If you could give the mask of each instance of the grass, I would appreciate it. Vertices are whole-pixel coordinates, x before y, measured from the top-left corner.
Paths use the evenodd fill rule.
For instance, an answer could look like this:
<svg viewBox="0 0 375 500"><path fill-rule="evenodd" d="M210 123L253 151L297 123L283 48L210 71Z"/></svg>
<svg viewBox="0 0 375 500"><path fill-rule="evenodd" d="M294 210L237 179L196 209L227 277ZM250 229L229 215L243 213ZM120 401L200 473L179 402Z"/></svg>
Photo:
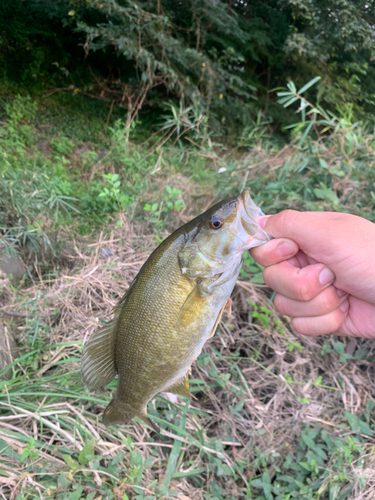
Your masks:
<svg viewBox="0 0 375 500"><path fill-rule="evenodd" d="M319 141L307 135L298 147L306 128L294 129L295 141L285 147L271 141L257 123L245 133L240 147L225 150L197 127L177 140L169 121L167 130L144 142L136 124L132 142L126 143L123 125L116 115L107 127L105 113L86 113L85 102L76 120L76 108L66 103L61 119L73 132L59 125L58 99L50 112L46 103L18 96L3 108L7 114L0 137L1 215L2 240L25 260L29 272L16 289L4 274L0 275L2 322L17 339L20 347L19 357L7 368L8 378L0 381L0 496L13 499L84 499L277 500L306 499L337 500L372 499L375 493L374 469L374 344L367 340L340 338L305 338L293 332L287 319L278 315L272 304L273 294L263 284L260 267L247 255L233 298L233 316L221 322L215 337L209 341L193 367L190 403L182 398L179 406L158 395L149 406L149 413L162 429L159 436L138 421L126 426L105 428L99 419L117 384L113 381L104 391L90 392L81 386L79 363L84 341L104 322L154 247L171 231L218 200L247 186L267 214L285 208L348 211L374 220L375 181L373 153L375 139L362 124L352 125L346 116L338 117L334 127L319 133L319 123L310 128L320 134ZM84 121L94 126L85 126L84 135L75 134Z"/></svg>

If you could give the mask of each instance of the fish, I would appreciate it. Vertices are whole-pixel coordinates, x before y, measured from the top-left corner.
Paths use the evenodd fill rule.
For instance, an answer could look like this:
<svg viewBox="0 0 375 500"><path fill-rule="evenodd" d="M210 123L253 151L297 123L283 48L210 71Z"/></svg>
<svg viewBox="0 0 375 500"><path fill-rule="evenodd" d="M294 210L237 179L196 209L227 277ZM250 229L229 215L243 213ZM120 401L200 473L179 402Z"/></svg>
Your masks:
<svg viewBox="0 0 375 500"><path fill-rule="evenodd" d="M147 414L147 404L157 393L170 393L190 398L189 377L191 366L201 352L204 344L214 334L223 313L229 309L231 295L241 268L243 254L246 250L264 244L272 238L256 223L256 218L264 215L251 198L248 190L244 190L240 195L220 202L176 230L155 249L144 264L126 292L114 309L112 319L92 335L84 347L81 363L82 383L91 390L103 388L118 375L117 390L104 412L102 421L106 425L126 424L136 416L157 431L159 427Z"/></svg>

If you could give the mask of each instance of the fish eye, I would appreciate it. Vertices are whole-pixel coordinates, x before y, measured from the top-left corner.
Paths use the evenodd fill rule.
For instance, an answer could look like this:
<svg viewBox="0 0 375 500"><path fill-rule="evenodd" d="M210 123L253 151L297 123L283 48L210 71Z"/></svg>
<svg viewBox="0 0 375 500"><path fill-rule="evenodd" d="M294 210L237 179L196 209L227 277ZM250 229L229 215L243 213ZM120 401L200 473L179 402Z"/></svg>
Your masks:
<svg viewBox="0 0 375 500"><path fill-rule="evenodd" d="M216 230L222 227L224 223L222 219L215 218L215 219L210 220L209 223L210 228Z"/></svg>

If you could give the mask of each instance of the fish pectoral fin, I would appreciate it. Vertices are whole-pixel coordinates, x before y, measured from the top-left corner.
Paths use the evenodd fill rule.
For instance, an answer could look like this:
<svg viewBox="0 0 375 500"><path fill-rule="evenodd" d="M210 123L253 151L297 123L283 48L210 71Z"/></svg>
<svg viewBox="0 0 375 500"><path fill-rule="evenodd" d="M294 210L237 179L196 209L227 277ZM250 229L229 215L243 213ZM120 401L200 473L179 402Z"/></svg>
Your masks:
<svg viewBox="0 0 375 500"><path fill-rule="evenodd" d="M83 384L91 389L98 389L103 387L109 383L117 374L114 357L115 331L115 318L93 334L84 348L81 364L81 373Z"/></svg>
<svg viewBox="0 0 375 500"><path fill-rule="evenodd" d="M197 284L194 288L190 293L182 306L176 321L176 329L178 330L186 328L197 320L199 307L203 304L202 303L206 298L204 292L202 295L202 289L201 284Z"/></svg>
<svg viewBox="0 0 375 500"><path fill-rule="evenodd" d="M174 383L163 391L164 392L171 393L183 396L189 398L191 397L189 389L189 381L188 372L186 375Z"/></svg>

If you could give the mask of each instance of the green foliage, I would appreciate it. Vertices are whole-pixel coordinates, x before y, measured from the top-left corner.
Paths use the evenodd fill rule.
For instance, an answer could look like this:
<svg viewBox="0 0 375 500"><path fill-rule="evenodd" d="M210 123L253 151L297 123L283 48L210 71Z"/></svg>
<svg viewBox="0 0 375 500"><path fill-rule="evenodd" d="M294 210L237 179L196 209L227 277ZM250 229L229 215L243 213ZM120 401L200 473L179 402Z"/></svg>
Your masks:
<svg viewBox="0 0 375 500"><path fill-rule="evenodd" d="M38 110L37 104L32 100L30 96L22 96L18 94L12 101L5 104L5 110L9 118L9 124L16 125L22 122L28 123L35 117Z"/></svg>
<svg viewBox="0 0 375 500"><path fill-rule="evenodd" d="M250 278L253 283L264 284L262 276L263 267L256 263L249 253L246 252L243 257L243 265L240 272L240 276L246 278Z"/></svg>
<svg viewBox="0 0 375 500"><path fill-rule="evenodd" d="M92 14L77 8L73 15L77 18L78 29L86 33L89 50L100 51L121 56L117 64L127 70L127 79L122 81L126 86L125 94L128 101L128 123L138 112L148 94L154 88L163 86L180 100L186 103L199 103L208 115L210 109L214 119L219 123L228 113L233 99L242 103L242 110L249 109L247 102L253 97L254 87L241 74L241 66L245 60L236 47L245 45L249 38L248 34L240 27L234 11L223 1L216 2L214 8L211 1L198 2L187 2L177 7L173 2L166 2L162 7L161 2L144 3L127 0L120 2L112 0L103 0L103 2L91 4ZM174 18L193 24L188 28L199 31L194 41L184 36L186 30L175 25ZM241 109L238 102L237 116ZM212 41L208 41L212 32Z"/></svg>
<svg viewBox="0 0 375 500"><path fill-rule="evenodd" d="M30 251L38 253L42 246L47 250L53 251L50 239L46 231L50 225L45 218L47 214L57 224L62 216L66 215L70 217L73 213L78 213L78 209L74 206L77 200L71 196L72 186L63 168L56 167L51 176L50 165L38 163L27 157L24 147L25 139L8 128L7 133L11 132L12 137L6 135L0 139L0 173L1 177L0 190L0 229L3 235L3 244L17 247L28 246Z"/></svg>
<svg viewBox="0 0 375 500"><path fill-rule="evenodd" d="M182 191L167 185L165 187L165 191L162 196L162 200L160 204L156 202L151 205L148 203L145 204L144 209L150 216L148 220L149 223L153 224L154 230L156 234L156 241L160 243L162 241L158 235L162 232L169 218L173 217L174 214L184 208L184 201L181 199Z"/></svg>
<svg viewBox="0 0 375 500"><path fill-rule="evenodd" d="M314 428L305 427L300 437L297 448L293 454L288 452L280 467L274 463L277 455L266 456L259 453L259 460L260 470L264 470L263 474L258 473L258 477L251 480L247 498L256 498L251 495L254 490L260 492L260 496L255 497L259 500L284 500L294 498L301 498L308 500L328 498L332 500L344 500L352 493L356 480L351 471L350 464L358 458L362 441L360 437L350 436L338 438L326 430L318 426ZM348 414L350 420L363 422L352 414ZM270 476L268 467L273 468L272 481Z"/></svg>
<svg viewBox="0 0 375 500"><path fill-rule="evenodd" d="M39 450L35 450L35 441L33 437L30 437L28 443L23 450L23 451L20 458L21 461L26 461L29 457L29 459L34 460L38 458L39 456Z"/></svg>
<svg viewBox="0 0 375 500"><path fill-rule="evenodd" d="M174 107L178 101L184 111L198 106L211 128L222 134L242 135L245 127L257 120L260 112L264 118L258 124L258 136L262 128L259 124L270 122L287 125L293 117L278 105L268 93L291 77L299 87L317 75L321 76L317 92L312 90L308 93L317 95L327 110L335 111L337 106L352 105L355 116L371 120L375 104L375 44L373 36L375 8L372 2L359 5L352 0L329 0L323 4L318 0L255 1L237 2L222 0L213 3L209 0L178 2L171 0L153 0L145 3L138 0L61 0L54 4L47 0L3 0L3 15L0 25L0 58L3 67L2 76L29 87L56 86L64 88L73 98L78 92L104 101L116 115L116 108L125 108L127 131L143 107L164 109L166 94ZM246 132L242 139L254 140Z"/></svg>
<svg viewBox="0 0 375 500"><path fill-rule="evenodd" d="M323 4L319 2L313 2L288 0L287 4L291 11L294 21L294 25L286 41L285 50L288 58L294 62L299 61L299 68L305 81L307 80L305 71L309 68L315 67L315 74L322 74L322 80L319 90L319 94L324 96L324 100L335 107L338 103L343 104L347 103L352 104L358 109L371 109L374 104L374 91L371 83L374 79L374 65L370 62L374 55L375 49L372 26L374 22L375 8L372 2L359 5L355 2L348 0L329 0Z"/></svg>
<svg viewBox="0 0 375 500"><path fill-rule="evenodd" d="M294 151L289 154L282 160L278 159L279 145L262 141L266 153L275 159L264 160L263 155L258 159L256 154L234 162L232 153L221 157L218 172L217 181L224 196L240 191L245 184L254 195L255 201L262 204L262 209L266 212L271 213L288 208L303 210L324 210L349 211L374 221L375 180L372 150L375 146L375 137L372 129L367 123L354 121L353 108L338 108L336 115L326 110L321 106L313 104L303 96L304 89L298 92L294 83L290 82L287 88L278 94L283 106L295 106L300 114L300 120L289 127L292 131ZM267 171L265 176L252 176L249 170L249 161ZM267 165L268 161L274 162L273 169L268 169L260 165ZM313 79L304 87L315 84L318 79Z"/></svg>

